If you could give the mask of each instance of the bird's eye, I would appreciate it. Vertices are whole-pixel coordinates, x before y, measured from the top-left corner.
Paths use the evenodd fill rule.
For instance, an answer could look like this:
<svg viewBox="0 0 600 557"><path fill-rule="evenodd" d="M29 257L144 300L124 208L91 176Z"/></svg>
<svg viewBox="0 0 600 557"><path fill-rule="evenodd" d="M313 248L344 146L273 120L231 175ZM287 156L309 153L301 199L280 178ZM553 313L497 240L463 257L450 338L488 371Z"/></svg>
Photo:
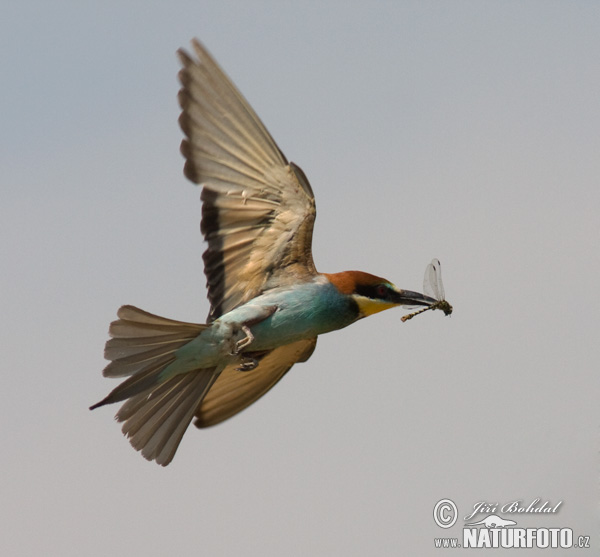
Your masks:
<svg viewBox="0 0 600 557"><path fill-rule="evenodd" d="M385 285L381 284L377 286L376 292L378 297L383 299L384 297L385 299L388 293L388 289Z"/></svg>

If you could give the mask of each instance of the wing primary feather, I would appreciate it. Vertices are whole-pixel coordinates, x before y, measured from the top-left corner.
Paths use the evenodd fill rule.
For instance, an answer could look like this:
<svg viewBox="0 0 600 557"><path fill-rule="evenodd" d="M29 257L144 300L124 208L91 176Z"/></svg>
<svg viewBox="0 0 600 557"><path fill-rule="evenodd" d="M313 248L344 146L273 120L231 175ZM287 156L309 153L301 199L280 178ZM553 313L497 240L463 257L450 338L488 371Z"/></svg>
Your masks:
<svg viewBox="0 0 600 557"><path fill-rule="evenodd" d="M186 160L183 173L193 182L203 184L201 199L203 203L201 229L208 246L203 256L207 281L208 296L211 306L209 322L261 293L268 284L311 279L316 273L311 251L312 231L316 212L312 189L303 171L295 164L289 163L257 115L205 48L196 40L192 40L193 53L178 52L182 67L179 76L181 87L178 98L182 110L179 121L185 136L180 149Z"/></svg>

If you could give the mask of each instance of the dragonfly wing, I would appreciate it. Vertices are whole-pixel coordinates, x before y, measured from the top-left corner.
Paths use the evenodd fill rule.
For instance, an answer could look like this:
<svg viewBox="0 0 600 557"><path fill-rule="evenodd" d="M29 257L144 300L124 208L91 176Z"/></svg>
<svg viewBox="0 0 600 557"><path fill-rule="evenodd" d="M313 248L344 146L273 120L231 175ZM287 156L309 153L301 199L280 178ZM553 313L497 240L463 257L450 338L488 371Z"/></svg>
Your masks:
<svg viewBox="0 0 600 557"><path fill-rule="evenodd" d="M433 259L430 264L426 267L424 278L423 287L424 293L438 300L445 300L445 294L441 272L441 262L437 259Z"/></svg>

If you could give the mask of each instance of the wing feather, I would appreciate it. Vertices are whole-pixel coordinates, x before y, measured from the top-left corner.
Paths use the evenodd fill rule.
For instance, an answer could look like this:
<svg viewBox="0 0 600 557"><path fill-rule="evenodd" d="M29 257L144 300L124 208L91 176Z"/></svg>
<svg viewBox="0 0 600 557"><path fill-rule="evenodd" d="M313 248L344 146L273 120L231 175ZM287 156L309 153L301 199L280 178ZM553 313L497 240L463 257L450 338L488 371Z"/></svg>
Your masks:
<svg viewBox="0 0 600 557"><path fill-rule="evenodd" d="M239 364L229 366L224 369L206 395L196 412L195 425L200 428L216 425L243 410L256 401L273 387L295 363L306 361L312 354L316 345L317 338L307 340L303 340L279 347L269 352L261 358L258 367L248 372L242 372L235 369Z"/></svg>
<svg viewBox="0 0 600 557"><path fill-rule="evenodd" d="M313 192L302 170L286 159L252 108L202 45L196 39L192 42L194 57L182 50L178 52L183 68L179 75L182 86L178 97L182 111L179 121L185 136L180 149L186 160L184 173L192 181L204 185L201 197L203 204L201 228L208 245L204 258L209 300L211 304L209 322L258 295L273 281L279 284L312 276L316 273L311 251L312 233L316 212Z"/></svg>

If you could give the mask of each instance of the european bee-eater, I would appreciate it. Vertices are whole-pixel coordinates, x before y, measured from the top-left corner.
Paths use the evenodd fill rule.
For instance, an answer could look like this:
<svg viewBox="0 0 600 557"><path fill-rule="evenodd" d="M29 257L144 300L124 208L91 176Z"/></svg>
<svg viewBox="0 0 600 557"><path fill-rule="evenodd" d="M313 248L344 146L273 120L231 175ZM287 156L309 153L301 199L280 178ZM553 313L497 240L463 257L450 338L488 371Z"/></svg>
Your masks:
<svg viewBox="0 0 600 557"><path fill-rule="evenodd" d="M423 294L397 288L389 280L356 270L330 274L316 272L310 248L316 211L313 190L302 170L284 156L255 112L201 44L193 40L194 57L179 49L178 54L182 65L178 98L182 111L178 121L185 136L180 148L185 160L184 174L191 182L203 185L201 230L208 246L203 256L211 309L206 324L193 324L160 317L126 304L118 310L118 320L111 323L104 357L110 361L103 373L108 377L129 377L92 408L125 400L116 417L134 448L163 466L170 463L192 418L198 428L215 425L240 412L270 390L294 364L307 361L314 351L318 335L346 327L364 317L397 306L433 306L440 301Z"/></svg>

